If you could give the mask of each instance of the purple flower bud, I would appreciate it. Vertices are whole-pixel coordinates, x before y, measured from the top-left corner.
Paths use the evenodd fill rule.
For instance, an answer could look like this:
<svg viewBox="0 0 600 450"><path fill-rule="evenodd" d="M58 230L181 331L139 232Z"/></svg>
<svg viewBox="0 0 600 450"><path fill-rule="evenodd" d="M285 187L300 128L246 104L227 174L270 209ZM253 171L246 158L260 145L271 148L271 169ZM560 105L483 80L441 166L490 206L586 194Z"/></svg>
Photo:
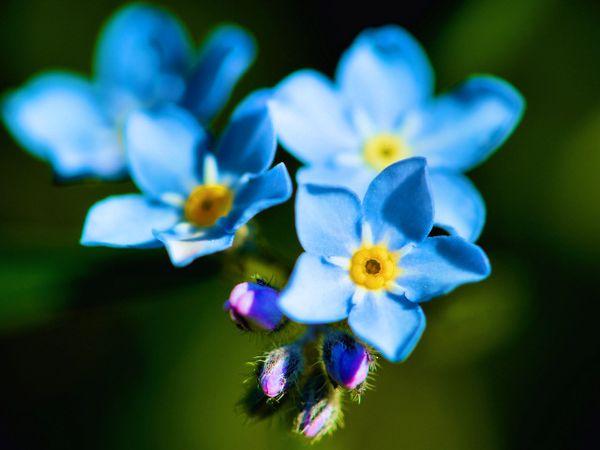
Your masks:
<svg viewBox="0 0 600 450"><path fill-rule="evenodd" d="M348 389L354 389L363 383L367 377L372 359L366 348L346 333L338 332L331 332L326 337L323 344L323 358L328 374L334 383Z"/></svg>
<svg viewBox="0 0 600 450"><path fill-rule="evenodd" d="M269 331L275 330L281 323L283 319L283 313L278 309L277 303L279 292L268 286L261 284L245 282L235 286L231 293L229 298L224 305L224 309L229 312L231 319L241 328L248 331L258 328Z"/></svg>
<svg viewBox="0 0 600 450"><path fill-rule="evenodd" d="M334 430L338 425L342 417L341 404L340 400L341 396L341 392L330 385L322 374L318 373L312 375L304 387L302 393L302 405L295 422L295 431L303 435L308 438L315 440Z"/></svg>
<svg viewBox="0 0 600 450"><path fill-rule="evenodd" d="M292 344L287 346L277 348L267 354L265 360L260 369L258 379L260 386L265 395L271 398L277 397L283 395L285 391L295 384L302 372L304 363L302 349L300 346Z"/></svg>

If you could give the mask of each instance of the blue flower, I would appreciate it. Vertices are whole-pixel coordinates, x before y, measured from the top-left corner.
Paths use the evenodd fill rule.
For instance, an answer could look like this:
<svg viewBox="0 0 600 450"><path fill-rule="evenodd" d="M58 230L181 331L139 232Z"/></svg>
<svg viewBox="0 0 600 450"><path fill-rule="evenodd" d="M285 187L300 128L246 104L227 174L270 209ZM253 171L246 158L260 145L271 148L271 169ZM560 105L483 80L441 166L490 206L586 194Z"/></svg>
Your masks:
<svg viewBox="0 0 600 450"><path fill-rule="evenodd" d="M343 55L338 66L334 83L321 74L312 70L302 70L290 75L275 88L272 110L279 139L285 148L307 166L298 173L298 181L349 187L361 197L375 175L393 162L412 156L426 157L431 171L431 184L435 205L435 224L472 242L479 236L485 221L485 206L479 193L463 173L485 160L512 132L522 115L524 103L519 93L505 81L489 76L477 76L470 78L451 92L433 99L433 73L425 53L411 35L395 25L363 31Z"/></svg>
<svg viewBox="0 0 600 450"><path fill-rule="evenodd" d="M348 318L348 323L357 336L380 351L388 360L397 361L405 359L415 346L425 327L425 317L419 303L449 292L461 284L481 280L490 274L489 260L480 248L457 236L427 237L433 225L433 207L426 174L426 164L424 158L409 158L387 167L370 183L362 203L355 194L344 188L306 184L300 186L296 198L296 227L299 239L305 251L299 258L289 282L280 297L280 307L285 315L297 322L313 324L335 322Z"/></svg>
<svg viewBox="0 0 600 450"><path fill-rule="evenodd" d="M171 102L179 103L196 115L203 124L208 124L228 99L235 83L255 58L254 40L241 28L228 25L216 29L207 39L198 54L194 51L187 33L176 19L162 9L142 4L136 4L119 10L109 21L101 33L96 50L93 75L91 80L70 72L46 72L35 77L23 86L5 97L2 107L3 119L17 142L35 156L49 162L59 178L70 179L91 176L106 179L119 178L127 174L126 158L122 143L123 124L129 113L139 108L147 108Z"/></svg>
<svg viewBox="0 0 600 450"><path fill-rule="evenodd" d="M290 178L284 164L279 164L269 170L276 151L276 137L265 102L259 97L252 95L235 110L213 153L209 149L209 144L203 128L187 110L171 105L132 113L125 124L123 136L132 178L143 193L113 196L96 203L90 210L85 222L81 243L88 246L134 247L148 247L165 246L174 265L183 266L201 256L223 250L231 246L235 232L259 212L289 199L292 191Z"/></svg>

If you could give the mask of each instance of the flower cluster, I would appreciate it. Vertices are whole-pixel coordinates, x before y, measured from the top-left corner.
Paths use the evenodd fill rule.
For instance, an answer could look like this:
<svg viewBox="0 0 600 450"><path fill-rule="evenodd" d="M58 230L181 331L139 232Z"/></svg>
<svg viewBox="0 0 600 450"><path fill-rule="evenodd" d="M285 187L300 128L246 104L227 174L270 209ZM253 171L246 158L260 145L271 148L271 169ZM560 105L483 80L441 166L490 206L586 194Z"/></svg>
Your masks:
<svg viewBox="0 0 600 450"><path fill-rule="evenodd" d="M186 266L197 258L224 250L237 251L234 240L248 235L247 224L259 212L289 200L293 186L284 164L273 165L278 142L304 165L296 175L295 220L297 236L303 248L284 287L277 289L259 277L235 285L223 308L238 328L267 337L271 347L256 363L249 389L241 404L250 417L264 418L291 412L290 428L310 440L316 440L341 426L344 396L359 401L368 387L380 355L392 362L404 361L415 348L425 328L425 316L420 304L487 277L491 269L486 253L475 243L486 221L483 198L463 173L481 163L507 139L522 117L524 100L507 82L491 76L473 76L450 92L434 98L433 72L422 47L404 30L394 25L363 31L341 58L333 81L311 69L293 73L274 87L253 92L238 105L220 134L210 128L214 117L228 99L235 84L254 59L255 42L245 30L228 24L213 31L198 52L194 51L184 27L166 11L146 5L131 5L120 10L110 19L99 38L91 81L67 72L44 73L7 95L1 107L5 124L22 147L50 163L59 179L130 177L140 193L111 196L90 207L80 241L85 246L154 248L164 246L174 266Z"/></svg>

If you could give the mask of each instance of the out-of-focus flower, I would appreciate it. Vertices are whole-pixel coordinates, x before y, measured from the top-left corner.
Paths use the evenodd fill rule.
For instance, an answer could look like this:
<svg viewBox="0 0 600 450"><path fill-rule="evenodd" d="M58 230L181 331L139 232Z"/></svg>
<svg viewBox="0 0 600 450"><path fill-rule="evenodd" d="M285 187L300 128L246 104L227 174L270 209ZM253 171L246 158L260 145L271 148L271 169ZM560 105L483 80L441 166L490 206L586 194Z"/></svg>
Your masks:
<svg viewBox="0 0 600 450"><path fill-rule="evenodd" d="M269 114L263 99L251 95L236 110L213 152L209 151L206 135L202 127L188 111L172 105L131 114L124 128L124 136L132 179L143 193L109 197L97 203L90 209L84 225L81 243L88 246L134 247L147 247L166 246L173 265L182 266L201 256L223 250L231 246L235 232L259 212L289 199L293 190L285 165L279 164L270 169L276 150L275 136Z"/></svg>
<svg viewBox="0 0 600 450"><path fill-rule="evenodd" d="M322 374L318 372L310 375L308 380L302 390L300 410L295 420L294 431L314 441L335 430L340 424L342 420L341 397L341 392L333 388Z"/></svg>
<svg viewBox="0 0 600 450"><path fill-rule="evenodd" d="M388 360L397 361L405 359L415 346L425 327L425 317L418 303L446 293L463 283L474 282L485 278L490 272L489 260L480 248L457 236L427 237L433 226L433 207L426 174L426 163L424 158L410 158L387 167L370 183L362 204L356 195L346 189L308 184L300 187L296 199L296 230L305 252L299 257L289 282L281 294L279 305L286 317L301 323L327 323L348 319L348 323L357 336L380 351Z"/></svg>
<svg viewBox="0 0 600 450"><path fill-rule="evenodd" d="M424 51L412 36L398 26L387 26L362 32L339 61L334 84L320 73L310 70L302 70L290 75L275 88L271 106L279 139L284 147L308 167L298 172L298 181L348 187L362 197L369 183L382 169L399 160L414 156L426 157L431 171L431 185L435 206L435 224L470 241L476 241L485 223L485 205L479 193L463 173L482 162L507 139L521 118L524 107L522 96L507 82L491 76L473 76L449 93L433 99L433 73Z"/></svg>
<svg viewBox="0 0 600 450"><path fill-rule="evenodd" d="M123 144L123 126L129 114L139 108L147 108L176 101L192 112L203 124L207 124L226 102L237 81L254 59L255 47L252 37L240 27L229 25L219 27L207 38L199 52L194 50L186 31L174 17L162 9L142 4L135 4L123 8L112 16L100 35L96 50L93 76L91 80L70 72L46 72L35 77L22 87L7 95L2 106L3 119L15 139L32 154L49 162L59 178L70 179L90 176L108 179L122 177L127 173L127 162Z"/></svg>
<svg viewBox="0 0 600 450"><path fill-rule="evenodd" d="M290 344L290 345L277 348L268 353L260 367L260 372L258 378L259 384L263 392L267 397L272 398L280 397L291 387L295 384L302 373L304 368L304 360L301 345Z"/></svg>
<svg viewBox="0 0 600 450"><path fill-rule="evenodd" d="M279 292L273 288L264 284L244 282L235 286L224 306L225 310L229 312L231 318L241 329L249 331L255 329L260 329L268 331L274 331L280 326L284 318L277 304Z"/></svg>
<svg viewBox="0 0 600 450"><path fill-rule="evenodd" d="M327 333L323 343L322 352L323 361L328 374L335 384L342 386L347 389L354 389L361 385L366 379L368 375L371 362L371 357L367 349L346 333L334 331Z"/></svg>

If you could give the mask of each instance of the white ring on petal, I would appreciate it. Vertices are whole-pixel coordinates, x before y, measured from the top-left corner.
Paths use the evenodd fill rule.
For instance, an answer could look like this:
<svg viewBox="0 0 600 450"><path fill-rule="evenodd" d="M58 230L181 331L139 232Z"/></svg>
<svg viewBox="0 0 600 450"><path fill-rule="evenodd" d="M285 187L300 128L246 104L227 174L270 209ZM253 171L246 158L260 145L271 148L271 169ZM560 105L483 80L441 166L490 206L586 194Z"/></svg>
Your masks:
<svg viewBox="0 0 600 450"><path fill-rule="evenodd" d="M208 152L204 158L203 165L203 184L217 184L219 179L219 173L217 161L214 155Z"/></svg>
<svg viewBox="0 0 600 450"><path fill-rule="evenodd" d="M179 194L172 192L168 192L170 193L165 193L161 195L160 200L164 203L170 206L177 208L183 208L185 202L185 198Z"/></svg>
<svg viewBox="0 0 600 450"><path fill-rule="evenodd" d="M329 257L325 259L332 264L341 268L348 270L350 266L350 258L346 257L336 256L332 257Z"/></svg>
<svg viewBox="0 0 600 450"><path fill-rule="evenodd" d="M373 245L373 234L371 226L366 222L363 222L362 227L362 241L363 245Z"/></svg>

